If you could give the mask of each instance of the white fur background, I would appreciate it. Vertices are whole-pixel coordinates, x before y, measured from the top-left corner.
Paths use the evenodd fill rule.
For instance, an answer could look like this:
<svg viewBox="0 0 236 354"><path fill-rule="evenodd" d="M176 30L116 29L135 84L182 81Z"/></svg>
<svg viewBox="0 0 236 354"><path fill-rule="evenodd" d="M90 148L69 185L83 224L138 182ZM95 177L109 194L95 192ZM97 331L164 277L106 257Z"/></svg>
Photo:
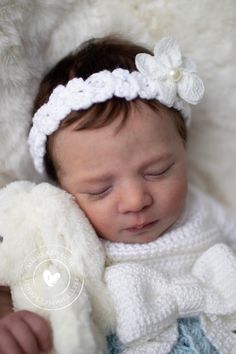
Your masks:
<svg viewBox="0 0 236 354"><path fill-rule="evenodd" d="M33 168L27 149L27 135L31 120L31 105L40 79L45 71L59 59L86 39L93 36L101 36L110 32L122 34L150 47L160 38L167 35L175 36L179 42L184 53L191 56L197 63L200 76L205 80L206 94L200 106L194 108L189 141L189 171L191 180L196 184L236 211L236 38L236 0L217 1L213 0L68 0L0 0L0 186L17 179L40 180Z"/></svg>

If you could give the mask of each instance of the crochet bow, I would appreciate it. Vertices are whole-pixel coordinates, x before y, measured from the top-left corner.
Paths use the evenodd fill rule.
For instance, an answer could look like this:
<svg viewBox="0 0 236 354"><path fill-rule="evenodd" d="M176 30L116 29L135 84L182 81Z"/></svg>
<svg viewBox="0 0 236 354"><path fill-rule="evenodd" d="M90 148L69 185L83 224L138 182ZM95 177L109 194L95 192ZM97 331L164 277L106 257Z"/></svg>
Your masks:
<svg viewBox="0 0 236 354"><path fill-rule="evenodd" d="M114 265L108 268L105 278L108 286L111 292L117 317L117 333L120 339L124 343L130 343L142 337L149 338L153 337L155 330L155 335L161 334L162 331L175 323L177 318L187 316L204 314L209 315L226 315L236 312L236 258L228 247L223 244L217 244L206 251L198 258L189 274L176 277L171 279L169 276L162 274L152 266L134 263L126 263Z"/></svg>

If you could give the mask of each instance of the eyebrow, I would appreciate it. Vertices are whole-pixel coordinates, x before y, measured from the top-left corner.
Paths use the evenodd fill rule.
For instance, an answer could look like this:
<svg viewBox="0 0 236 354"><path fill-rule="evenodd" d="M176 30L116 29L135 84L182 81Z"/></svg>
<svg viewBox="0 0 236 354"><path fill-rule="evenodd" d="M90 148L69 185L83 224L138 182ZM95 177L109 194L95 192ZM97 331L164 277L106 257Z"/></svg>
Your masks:
<svg viewBox="0 0 236 354"><path fill-rule="evenodd" d="M172 156L173 158L173 154L169 153L171 152L167 152L165 153L161 154L163 155L153 157L149 160L144 163L141 167L141 169L145 169L147 167L164 161L169 160Z"/></svg>
<svg viewBox="0 0 236 354"><path fill-rule="evenodd" d="M168 160L173 156L171 153L164 153L160 156L152 157L152 158L141 165L140 170L147 168L147 167L163 161ZM84 179L84 183L108 182L112 180L113 176L114 175L108 174L104 174L102 175L94 176L90 176Z"/></svg>
<svg viewBox="0 0 236 354"><path fill-rule="evenodd" d="M112 175L110 174L103 174L105 175L94 176L86 177L82 182L86 183L103 182L107 182L111 180L112 179Z"/></svg>

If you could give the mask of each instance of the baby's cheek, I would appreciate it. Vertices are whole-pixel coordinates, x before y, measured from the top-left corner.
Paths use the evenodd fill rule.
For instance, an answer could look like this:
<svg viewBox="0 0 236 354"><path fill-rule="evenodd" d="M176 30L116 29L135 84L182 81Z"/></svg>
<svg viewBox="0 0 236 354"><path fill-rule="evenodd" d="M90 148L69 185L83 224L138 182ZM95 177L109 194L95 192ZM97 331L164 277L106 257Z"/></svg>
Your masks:
<svg viewBox="0 0 236 354"><path fill-rule="evenodd" d="M112 223L112 221L108 211L104 209L101 204L95 202L90 204L81 203L81 207L84 212L88 218L94 228L96 232L99 236L105 232L111 227Z"/></svg>
<svg viewBox="0 0 236 354"><path fill-rule="evenodd" d="M93 226L96 224L96 219L98 218L99 220L99 210L97 213L96 208L96 207L84 197L83 197L76 195L75 198L75 200L78 206L85 214Z"/></svg>
<svg viewBox="0 0 236 354"><path fill-rule="evenodd" d="M177 183L170 186L168 190L168 194L165 207L166 207L166 212L170 214L171 215L178 217L180 214L185 204L187 193L187 184L182 182L183 183Z"/></svg>

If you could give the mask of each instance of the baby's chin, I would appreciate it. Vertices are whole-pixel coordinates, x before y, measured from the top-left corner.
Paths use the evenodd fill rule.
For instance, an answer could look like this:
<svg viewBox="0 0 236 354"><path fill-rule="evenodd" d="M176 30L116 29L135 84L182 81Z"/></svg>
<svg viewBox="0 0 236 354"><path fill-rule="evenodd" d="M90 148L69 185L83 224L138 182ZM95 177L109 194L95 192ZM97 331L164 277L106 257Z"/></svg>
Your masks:
<svg viewBox="0 0 236 354"><path fill-rule="evenodd" d="M160 235L156 235L151 237L149 236L150 237L146 236L144 237L140 236L142 237L137 237L133 238L130 240L125 241L122 243L137 244L145 244L156 241L158 239L162 236Z"/></svg>
<svg viewBox="0 0 236 354"><path fill-rule="evenodd" d="M150 236L146 235L138 235L134 237L132 237L116 238L110 239L102 237L101 238L107 241L113 242L116 243L135 244L144 244L152 242L157 240L161 235Z"/></svg>
<svg viewBox="0 0 236 354"><path fill-rule="evenodd" d="M128 231L124 233L121 236L120 234L116 236L113 235L113 237L109 237L109 235L105 236L100 236L101 238L111 242L119 243L132 244L144 244L155 241L162 236L162 234L155 232L139 231L134 230L136 231Z"/></svg>

